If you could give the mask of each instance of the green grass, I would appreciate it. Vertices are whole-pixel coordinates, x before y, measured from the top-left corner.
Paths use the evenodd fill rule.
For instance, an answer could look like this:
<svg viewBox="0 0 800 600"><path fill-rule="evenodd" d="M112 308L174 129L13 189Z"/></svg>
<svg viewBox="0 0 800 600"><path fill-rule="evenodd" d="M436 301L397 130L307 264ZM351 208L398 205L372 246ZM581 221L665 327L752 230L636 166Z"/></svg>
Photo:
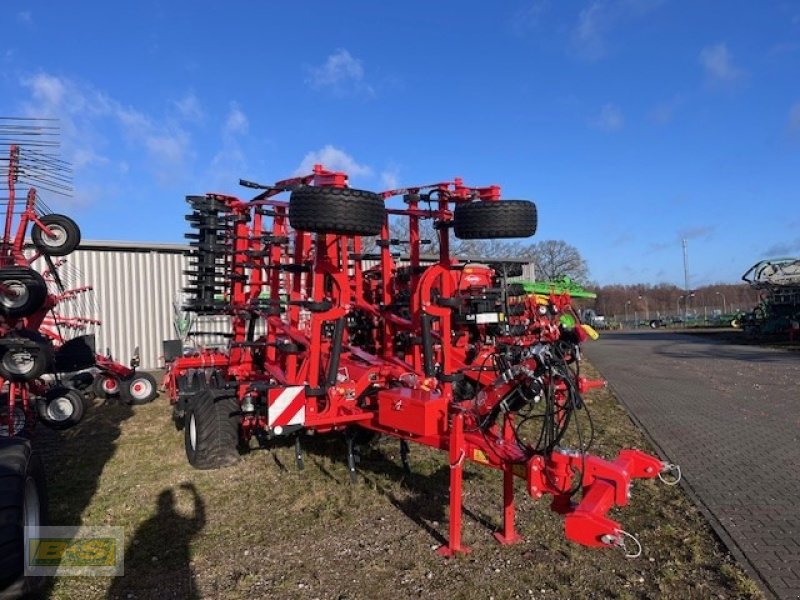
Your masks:
<svg viewBox="0 0 800 600"><path fill-rule="evenodd" d="M125 578L60 578L53 583L48 595L56 599L91 598L428 598L762 598L758 590L719 544L707 523L680 490L651 481L636 481L631 505L614 513L625 529L637 534L645 549L641 558L630 561L614 550L584 548L564 540L562 519L548 509L547 500L532 501L518 482L518 528L526 541L506 548L496 544L490 533L501 525L501 474L475 465L466 467L464 539L473 552L448 561L432 552L447 534L448 467L446 454L412 445L412 476L401 469L397 441L385 439L370 447L361 459L358 484L350 485L340 436L306 438L305 471L296 471L292 448L286 444L249 453L233 468L208 472L195 471L185 462L182 433L174 430L164 398L143 407L103 406L94 408L80 427L62 434L44 432L39 439L45 449L53 524L117 525L126 528ZM610 457L622 447L647 448L647 443L609 392L593 392L589 405L597 428L595 453Z"/></svg>

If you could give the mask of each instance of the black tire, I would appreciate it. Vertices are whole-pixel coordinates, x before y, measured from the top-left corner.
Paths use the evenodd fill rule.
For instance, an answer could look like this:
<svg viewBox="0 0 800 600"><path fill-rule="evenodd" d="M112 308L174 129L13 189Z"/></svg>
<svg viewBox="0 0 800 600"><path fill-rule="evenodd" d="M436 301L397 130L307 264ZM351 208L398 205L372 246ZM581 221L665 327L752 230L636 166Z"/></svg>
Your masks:
<svg viewBox="0 0 800 600"><path fill-rule="evenodd" d="M53 351L51 342L46 338L37 332L21 330L0 340L0 376L8 380L23 382L35 380L51 369L53 358Z"/></svg>
<svg viewBox="0 0 800 600"><path fill-rule="evenodd" d="M78 390L60 386L51 389L46 393L45 397L39 400L38 405L39 417L43 424L52 429L61 430L68 429L76 425L84 418L86 407L84 394Z"/></svg>
<svg viewBox="0 0 800 600"><path fill-rule="evenodd" d="M240 409L235 396L220 390L202 389L188 403L185 418L185 449L188 461L194 468L204 470L221 468L235 464L238 460Z"/></svg>
<svg viewBox="0 0 800 600"><path fill-rule="evenodd" d="M34 527L47 525L47 499L45 478L41 460L38 454L32 450L30 441L17 437L0 439L0 599L17 598L34 593L40 588L44 581L43 577L24 577L25 526Z"/></svg>
<svg viewBox="0 0 800 600"><path fill-rule="evenodd" d="M123 398L128 404L135 405L142 405L152 402L158 395L158 385L155 378L151 374L141 371L136 371L131 377L121 382L121 393Z"/></svg>
<svg viewBox="0 0 800 600"><path fill-rule="evenodd" d="M7 317L15 318L26 317L41 309L47 298L47 286L42 276L34 270L27 267L20 267L14 266L0 269L0 283L7 288L14 295L6 294L0 294L0 314Z"/></svg>
<svg viewBox="0 0 800 600"><path fill-rule="evenodd" d="M77 248L81 240L81 233L77 223L67 216L58 214L48 214L39 219L52 233L52 237L45 234L38 224L34 224L31 233L32 242L41 253L53 256L64 256L69 254Z"/></svg>
<svg viewBox="0 0 800 600"><path fill-rule="evenodd" d="M92 391L94 392L95 396L104 400L118 397L122 388L119 378L109 373L99 372L95 377L92 386Z"/></svg>
<svg viewBox="0 0 800 600"><path fill-rule="evenodd" d="M453 218L455 236L460 239L526 238L535 234L537 226L537 211L534 202L523 200L504 200L500 201L480 201L456 205Z"/></svg>
<svg viewBox="0 0 800 600"><path fill-rule="evenodd" d="M382 196L371 192L347 188L319 187L307 186L293 191L290 198L289 213L289 220L292 227L301 231L346 235L373 236L380 234L385 218L385 205Z"/></svg>

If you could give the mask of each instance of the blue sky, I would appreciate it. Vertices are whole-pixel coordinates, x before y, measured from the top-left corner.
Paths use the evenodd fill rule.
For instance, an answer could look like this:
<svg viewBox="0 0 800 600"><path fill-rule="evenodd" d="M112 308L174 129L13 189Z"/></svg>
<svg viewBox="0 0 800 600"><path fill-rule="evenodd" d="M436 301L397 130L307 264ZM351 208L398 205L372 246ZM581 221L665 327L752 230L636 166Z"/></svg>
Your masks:
<svg viewBox="0 0 800 600"><path fill-rule="evenodd" d="M501 184L504 197L536 200L541 217L537 239L562 239L576 246L588 261L592 278L600 283L683 282L681 238L688 238L691 285L737 280L752 263L765 257L800 254L800 2L625 0L556 1L263 2L187 0L120 2L86 0L79 2L9 0L4 7L4 34L0 41L0 115L56 116L62 120L63 155L75 164L75 195L67 200L47 196L48 203L79 221L86 239L182 242L186 195L216 190L248 196L237 184L239 177L269 182L289 176L317 161L349 172L353 186L376 190L462 177L471 185Z"/></svg>

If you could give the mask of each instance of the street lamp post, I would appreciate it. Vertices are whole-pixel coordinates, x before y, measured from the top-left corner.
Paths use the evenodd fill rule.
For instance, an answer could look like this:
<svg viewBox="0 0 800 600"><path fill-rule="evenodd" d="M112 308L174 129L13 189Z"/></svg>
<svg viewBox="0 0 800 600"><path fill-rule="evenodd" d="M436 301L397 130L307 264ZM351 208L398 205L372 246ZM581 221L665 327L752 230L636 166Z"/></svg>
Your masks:
<svg viewBox="0 0 800 600"><path fill-rule="evenodd" d="M649 312L647 299L644 295L639 295L638 298L639 300L643 300L645 306L645 310L646 314L645 319L649 321Z"/></svg>
<svg viewBox="0 0 800 600"><path fill-rule="evenodd" d="M715 295L722 296L723 302L723 314L727 314L727 309L726 298L724 293L718 291Z"/></svg>
<svg viewBox="0 0 800 600"><path fill-rule="evenodd" d="M631 303L630 299L625 302L624 310L625 314L625 321L627 325L628 317L628 307Z"/></svg>

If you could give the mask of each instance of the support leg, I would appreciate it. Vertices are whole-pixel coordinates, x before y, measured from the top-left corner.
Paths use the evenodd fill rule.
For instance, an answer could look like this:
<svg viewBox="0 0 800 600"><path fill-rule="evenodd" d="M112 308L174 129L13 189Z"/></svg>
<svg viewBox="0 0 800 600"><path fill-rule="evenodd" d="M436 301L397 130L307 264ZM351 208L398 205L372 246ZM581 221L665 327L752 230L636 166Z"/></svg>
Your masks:
<svg viewBox="0 0 800 600"><path fill-rule="evenodd" d="M504 545L517 543L523 540L517 533L515 529L514 484L514 479L513 466L507 463L503 468L503 530L499 532L495 532L494 536L499 543ZM514 436L513 424L507 415L503 423L503 436L506 441L512 440Z"/></svg>
<svg viewBox="0 0 800 600"><path fill-rule="evenodd" d="M494 537L500 544L505 545L517 543L522 541L522 537L515 530L514 484L514 476L511 465L509 465L503 468L503 496L504 500L503 521L503 530L494 533Z"/></svg>
<svg viewBox="0 0 800 600"><path fill-rule="evenodd" d="M462 497L463 466L466 457L465 454L463 434L463 415L460 411L453 414L450 435L450 500L449 539L448 544L438 547L437 551L441 556L452 557L459 553L470 553L470 548L461 545L461 537Z"/></svg>

